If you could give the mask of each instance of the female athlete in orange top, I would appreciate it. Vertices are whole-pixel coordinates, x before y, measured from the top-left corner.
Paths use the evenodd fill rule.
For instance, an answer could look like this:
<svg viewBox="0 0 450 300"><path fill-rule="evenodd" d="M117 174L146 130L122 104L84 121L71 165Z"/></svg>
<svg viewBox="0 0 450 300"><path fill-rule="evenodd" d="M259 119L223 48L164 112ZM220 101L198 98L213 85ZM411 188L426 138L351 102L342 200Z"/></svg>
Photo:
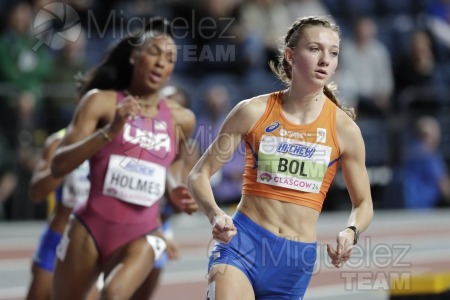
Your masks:
<svg viewBox="0 0 450 300"><path fill-rule="evenodd" d="M210 256L208 294L208 299L302 299L310 280L316 257L316 227L323 202L339 162L342 169L352 203L352 210L347 223L337 235L337 247L327 246L328 253L335 267L341 267L349 258L358 234L367 228L373 216L373 209L369 181L365 164L365 146L352 110L342 107L327 84L337 68L340 41L339 30L332 20L324 17L308 17L295 21L285 37L278 68L271 66L277 75L288 84L288 89L268 95L262 95L240 102L230 113L224 122L220 133L189 175L189 187L196 201L211 223L213 238L218 241ZM233 218L225 214L216 203L208 180L231 156L241 141L245 142L246 159L242 199Z"/></svg>

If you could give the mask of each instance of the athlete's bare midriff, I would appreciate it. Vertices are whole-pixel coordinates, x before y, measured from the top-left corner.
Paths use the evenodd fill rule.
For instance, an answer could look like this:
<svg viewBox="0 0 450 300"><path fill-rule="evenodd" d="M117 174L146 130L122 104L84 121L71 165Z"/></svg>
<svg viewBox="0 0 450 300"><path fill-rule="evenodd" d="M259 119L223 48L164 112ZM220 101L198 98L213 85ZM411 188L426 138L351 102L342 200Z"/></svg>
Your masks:
<svg viewBox="0 0 450 300"><path fill-rule="evenodd" d="M284 238L301 242L316 242L316 226L318 219L320 213L312 208L267 198L247 195L243 195L240 204L237 206L239 211L264 228L273 233Z"/></svg>

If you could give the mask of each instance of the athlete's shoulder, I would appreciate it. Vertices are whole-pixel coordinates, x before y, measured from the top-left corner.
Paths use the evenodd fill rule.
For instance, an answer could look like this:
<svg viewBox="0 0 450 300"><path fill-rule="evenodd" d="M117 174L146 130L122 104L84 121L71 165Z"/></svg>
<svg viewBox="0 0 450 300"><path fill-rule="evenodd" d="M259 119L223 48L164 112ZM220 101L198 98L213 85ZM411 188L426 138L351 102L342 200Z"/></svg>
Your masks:
<svg viewBox="0 0 450 300"><path fill-rule="evenodd" d="M190 109L185 107L181 105L176 101L171 99L163 99L167 106L172 112L179 113L190 113L191 111Z"/></svg>
<svg viewBox="0 0 450 300"><path fill-rule="evenodd" d="M339 147L342 153L347 152L347 145L354 145L358 140L362 139L362 135L359 127L355 121L342 110L339 107L336 111L336 127L338 139Z"/></svg>
<svg viewBox="0 0 450 300"><path fill-rule="evenodd" d="M185 132L192 132L193 128L195 127L196 118L193 112L188 108L186 108L181 105L175 101L173 100L168 99L164 99L165 102L171 113L172 118L175 125L181 125Z"/></svg>
<svg viewBox="0 0 450 300"><path fill-rule="evenodd" d="M164 100L164 101L171 112L173 116L177 117L177 119L180 118L183 120L188 120L195 121L195 116L194 114L190 109L185 107L181 105L177 102L173 100L167 99Z"/></svg>
<svg viewBox="0 0 450 300"><path fill-rule="evenodd" d="M108 101L115 100L117 96L117 91L113 90L108 90L92 89L87 92L83 95L82 96L80 101L83 102L91 102L104 101Z"/></svg>
<svg viewBox="0 0 450 300"><path fill-rule="evenodd" d="M113 90L107 90L93 89L85 93L82 97L79 102L77 109L77 113L87 114L92 115L96 115L102 117L109 115L116 109L117 101L117 91Z"/></svg>
<svg viewBox="0 0 450 300"><path fill-rule="evenodd" d="M338 131L343 131L348 133L355 134L360 133L359 127L358 126L354 120L343 110L341 108L337 107L336 112L336 127Z"/></svg>
<svg viewBox="0 0 450 300"><path fill-rule="evenodd" d="M260 120L264 113L266 109L267 103L270 95L261 95L252 98L243 100L238 103L229 114L226 120L226 129L233 132L238 132L245 135L249 133L256 123Z"/></svg>
<svg viewBox="0 0 450 300"><path fill-rule="evenodd" d="M46 149L51 147L56 144L59 144L62 140L64 138L65 132L66 130L64 129L66 128L62 129L49 135L46 139L44 143L44 149Z"/></svg>
<svg viewBox="0 0 450 300"><path fill-rule="evenodd" d="M262 95L259 95L252 98L246 99L239 102L234 109L236 113L238 113L242 116L247 116L249 117L254 116L258 116L260 117L265 112L266 108L270 95L271 94L266 94Z"/></svg>

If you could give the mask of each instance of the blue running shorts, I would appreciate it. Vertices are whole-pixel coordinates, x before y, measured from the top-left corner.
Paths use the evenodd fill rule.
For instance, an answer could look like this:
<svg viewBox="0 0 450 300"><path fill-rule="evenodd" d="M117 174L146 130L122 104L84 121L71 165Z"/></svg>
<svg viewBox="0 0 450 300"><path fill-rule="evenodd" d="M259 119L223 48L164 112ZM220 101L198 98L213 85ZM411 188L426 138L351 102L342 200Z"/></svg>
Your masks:
<svg viewBox="0 0 450 300"><path fill-rule="evenodd" d="M243 214L237 211L232 218L237 230L237 235L233 237L229 244L217 242L214 247L209 258L208 272L215 264L225 264L234 266L244 273L253 287L256 299L260 300L277 299L289 299L302 300L314 271L314 267L317 256L317 243L305 243L287 239L275 235L254 222Z"/></svg>

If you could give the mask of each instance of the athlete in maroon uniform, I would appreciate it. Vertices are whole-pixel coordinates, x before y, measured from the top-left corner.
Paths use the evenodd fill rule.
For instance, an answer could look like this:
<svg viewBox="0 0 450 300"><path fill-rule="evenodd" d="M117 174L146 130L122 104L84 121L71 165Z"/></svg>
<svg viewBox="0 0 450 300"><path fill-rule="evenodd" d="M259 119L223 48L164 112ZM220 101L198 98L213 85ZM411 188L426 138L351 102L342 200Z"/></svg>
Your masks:
<svg viewBox="0 0 450 300"><path fill-rule="evenodd" d="M102 291L102 299L130 299L150 272L154 261L165 248L164 240L159 237L159 201L167 187L169 194L177 194L186 201L192 201L186 188L171 184L166 187L166 174L170 165L178 167L184 160L176 153L187 153L179 150L183 145L183 137L188 137L195 125L195 118L192 112L175 103L163 100L159 97L159 91L172 73L176 59L176 46L172 38L167 35L171 30L168 24L161 19L153 19L146 31L139 35L127 37L117 44L102 63L88 75L82 86L83 96L65 137L56 153L52 163L52 173L57 177L64 176L84 160L89 159L91 171L91 189L87 204L76 211L58 248L58 258L54 276L53 295L54 299L83 299L101 271L105 273L105 285ZM177 182L168 179L168 183Z"/></svg>

